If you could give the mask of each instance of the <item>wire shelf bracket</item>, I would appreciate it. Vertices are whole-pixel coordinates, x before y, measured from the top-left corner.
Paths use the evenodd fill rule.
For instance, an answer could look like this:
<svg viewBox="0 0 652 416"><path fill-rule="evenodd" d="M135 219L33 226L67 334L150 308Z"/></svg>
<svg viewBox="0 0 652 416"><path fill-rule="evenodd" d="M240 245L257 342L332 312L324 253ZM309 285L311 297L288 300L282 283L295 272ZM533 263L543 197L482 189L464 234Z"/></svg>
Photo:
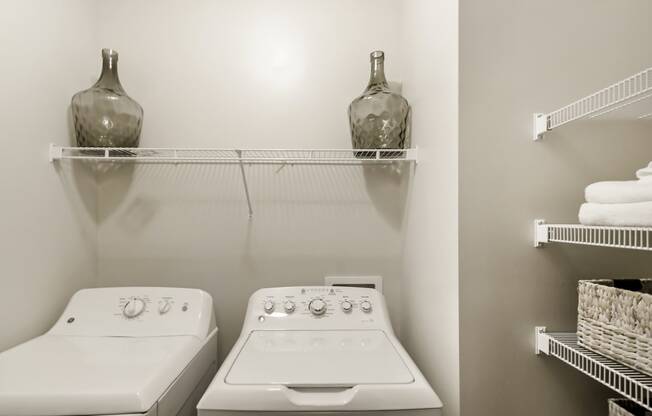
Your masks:
<svg viewBox="0 0 652 416"><path fill-rule="evenodd" d="M535 327L535 354L549 356L556 358L649 410L652 410L652 377L584 348L578 344L577 333L548 333L545 327Z"/></svg>
<svg viewBox="0 0 652 416"><path fill-rule="evenodd" d="M549 233L548 231L548 227L545 223L545 220L541 219L535 219L534 222L534 247L542 247L544 243L548 243L549 241L548 237Z"/></svg>
<svg viewBox="0 0 652 416"><path fill-rule="evenodd" d="M542 354L549 355L550 336L546 332L547 328L544 326L536 326L535 329L535 354L538 355Z"/></svg>
<svg viewBox="0 0 652 416"><path fill-rule="evenodd" d="M601 117L613 112L623 113L626 119L647 119L652 118L652 66L642 71L550 113L546 114L540 113L534 114L534 133L533 137L535 141L543 138L546 132L571 122L581 119Z"/></svg>
<svg viewBox="0 0 652 416"><path fill-rule="evenodd" d="M541 113L535 113L533 116L534 133L533 140L537 141L544 137L544 133L548 131L548 118L545 114Z"/></svg>
<svg viewBox="0 0 652 416"><path fill-rule="evenodd" d="M534 221L534 247L541 247L545 244L550 243L564 243L568 244L607 247L647 251L652 251L652 227L628 227L594 226L574 224L547 224L543 219L538 219Z"/></svg>
<svg viewBox="0 0 652 416"><path fill-rule="evenodd" d="M63 147L55 145L56 144L51 143L49 147L49 162L53 162L56 160L62 159L63 157Z"/></svg>
<svg viewBox="0 0 652 416"><path fill-rule="evenodd" d="M287 165L365 165L369 164L418 163L417 148L403 149L226 149L204 148L109 148L67 147L50 144L48 156L51 163L63 160L78 160L97 163L141 163L200 164L237 164L240 171L250 219L253 217L252 202L246 173L245 165L281 165L277 172Z"/></svg>

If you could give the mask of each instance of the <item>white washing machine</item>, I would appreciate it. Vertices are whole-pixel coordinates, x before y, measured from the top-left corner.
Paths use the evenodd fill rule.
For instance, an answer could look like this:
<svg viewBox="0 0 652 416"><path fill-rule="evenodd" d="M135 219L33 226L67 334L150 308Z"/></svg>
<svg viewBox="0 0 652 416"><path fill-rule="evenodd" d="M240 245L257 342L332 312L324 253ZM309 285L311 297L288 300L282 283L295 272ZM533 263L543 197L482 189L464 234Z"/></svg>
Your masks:
<svg viewBox="0 0 652 416"><path fill-rule="evenodd" d="M92 415L161 416L193 415L198 400L215 373L217 357L217 332L211 296L201 290L191 289L137 287L82 289L72 297L63 314L50 331L0 354L0 416Z"/></svg>
<svg viewBox="0 0 652 416"><path fill-rule="evenodd" d="M291 413L296 416L318 412L333 412L349 415L370 415L369 410L384 415L409 416L441 415L442 403L394 335L383 296L374 289L339 287L289 287L283 288L262 289L251 295L241 335L198 404L198 416L266 415L270 412Z"/></svg>

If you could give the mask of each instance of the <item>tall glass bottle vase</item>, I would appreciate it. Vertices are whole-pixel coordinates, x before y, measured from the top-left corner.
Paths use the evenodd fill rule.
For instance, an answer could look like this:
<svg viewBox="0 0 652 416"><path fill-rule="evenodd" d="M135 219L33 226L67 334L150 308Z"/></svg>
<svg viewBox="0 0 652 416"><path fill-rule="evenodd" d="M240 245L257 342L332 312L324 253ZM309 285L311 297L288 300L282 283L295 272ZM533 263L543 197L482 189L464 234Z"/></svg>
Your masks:
<svg viewBox="0 0 652 416"><path fill-rule="evenodd" d="M409 103L404 97L390 89L384 73L384 51L375 51L370 54L371 66L371 71L369 83L365 91L350 104L348 112L353 149L404 149L410 147L410 121L411 111ZM362 158L369 157L375 157L375 152L356 152L356 157ZM393 158L400 156L400 152L386 152L384 156Z"/></svg>
<svg viewBox="0 0 652 416"><path fill-rule="evenodd" d="M75 94L72 98L71 106L77 145L81 147L138 147L143 119L143 109L137 102L128 96L121 84L118 75L118 52L110 49L102 49L103 64L100 79L90 88Z"/></svg>

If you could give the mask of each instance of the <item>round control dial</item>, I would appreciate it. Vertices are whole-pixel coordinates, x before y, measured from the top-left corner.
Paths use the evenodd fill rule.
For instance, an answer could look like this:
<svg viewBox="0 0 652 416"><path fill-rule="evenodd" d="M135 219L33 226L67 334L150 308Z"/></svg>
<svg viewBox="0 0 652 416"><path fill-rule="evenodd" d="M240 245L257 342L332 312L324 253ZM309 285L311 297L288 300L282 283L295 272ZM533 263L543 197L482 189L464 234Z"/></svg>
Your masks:
<svg viewBox="0 0 652 416"><path fill-rule="evenodd" d="M322 315L326 312L327 308L327 304L321 299L317 298L319 299L313 299L309 304L309 309L313 315Z"/></svg>
<svg viewBox="0 0 652 416"><path fill-rule="evenodd" d="M271 314L274 310L275 309L275 305L273 301L269 300L265 302L264 306L264 310L267 314Z"/></svg>
<svg viewBox="0 0 652 416"><path fill-rule="evenodd" d="M294 312L296 307L294 302L292 301L286 301L284 304L284 309L287 314Z"/></svg>
<svg viewBox="0 0 652 416"><path fill-rule="evenodd" d="M137 297L131 297L124 306L123 311L123 315L128 318L131 319L135 318L144 312L146 305L145 301L141 298Z"/></svg>
<svg viewBox="0 0 652 416"><path fill-rule="evenodd" d="M341 303L341 309L345 312L351 312L353 308L353 306L351 302L347 300L346 300Z"/></svg>
<svg viewBox="0 0 652 416"><path fill-rule="evenodd" d="M360 303L360 307L362 311L368 313L372 311L372 305L370 301L365 300Z"/></svg>

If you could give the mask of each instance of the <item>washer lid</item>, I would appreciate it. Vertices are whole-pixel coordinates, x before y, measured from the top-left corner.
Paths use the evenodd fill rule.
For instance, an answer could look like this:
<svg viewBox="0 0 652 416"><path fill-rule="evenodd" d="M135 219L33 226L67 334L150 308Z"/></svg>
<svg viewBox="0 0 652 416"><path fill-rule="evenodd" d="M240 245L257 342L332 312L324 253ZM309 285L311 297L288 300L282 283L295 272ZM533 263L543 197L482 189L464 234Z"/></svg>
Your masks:
<svg viewBox="0 0 652 416"><path fill-rule="evenodd" d="M357 331L252 331L225 378L226 384L243 385L277 384L295 387L345 387L363 384L405 384L414 382L414 378L386 334L379 330Z"/></svg>
<svg viewBox="0 0 652 416"><path fill-rule="evenodd" d="M195 336L153 337L77 337L44 335L0 354L0 415L93 415L143 413L151 408L201 348L201 343Z"/></svg>

